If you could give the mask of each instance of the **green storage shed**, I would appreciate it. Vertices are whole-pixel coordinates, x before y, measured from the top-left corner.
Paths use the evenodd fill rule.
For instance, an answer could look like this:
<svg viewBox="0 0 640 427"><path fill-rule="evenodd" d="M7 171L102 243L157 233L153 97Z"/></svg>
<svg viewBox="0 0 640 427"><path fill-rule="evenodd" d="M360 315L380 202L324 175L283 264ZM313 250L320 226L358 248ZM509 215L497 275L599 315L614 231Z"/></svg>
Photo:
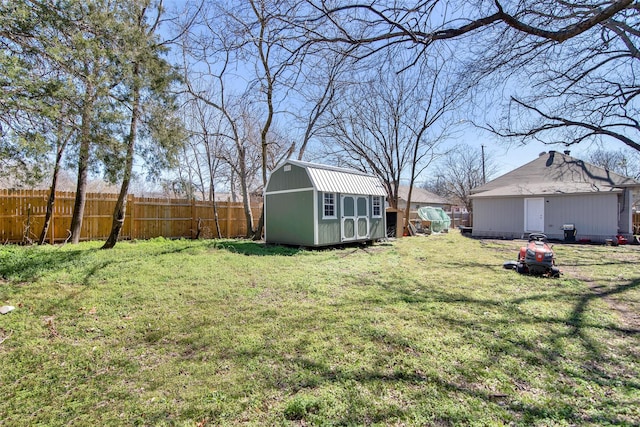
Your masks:
<svg viewBox="0 0 640 427"><path fill-rule="evenodd" d="M293 160L287 160L272 172L267 183L264 196L265 222L264 226L266 243L316 247L336 245L353 242L369 242L384 238L386 234L385 216L385 201L386 193L380 181L377 177L354 170Z"/></svg>

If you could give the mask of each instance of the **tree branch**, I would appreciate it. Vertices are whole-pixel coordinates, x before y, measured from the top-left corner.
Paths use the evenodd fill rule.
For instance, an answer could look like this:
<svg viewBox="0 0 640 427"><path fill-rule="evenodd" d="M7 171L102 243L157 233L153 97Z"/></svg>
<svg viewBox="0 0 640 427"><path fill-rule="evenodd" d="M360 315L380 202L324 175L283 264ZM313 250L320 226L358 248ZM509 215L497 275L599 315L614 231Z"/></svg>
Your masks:
<svg viewBox="0 0 640 427"><path fill-rule="evenodd" d="M543 132L564 128L578 128L587 131L587 133L570 142L564 144L571 145L583 141L592 136L607 136L616 139L635 150L640 151L640 144L620 132L615 132L604 127L580 121L572 120L559 116L548 114L537 108L511 96L512 101L524 108L534 112L549 122L525 132L518 132L510 131L506 132L501 132L490 126L486 129L502 137L521 138L531 138ZM617 126L624 126L624 124L617 124Z"/></svg>
<svg viewBox="0 0 640 427"><path fill-rule="evenodd" d="M526 24L518 20L512 16L504 12L498 0L495 0L495 4L499 11L500 20L504 22L509 26L521 32L543 38L552 40L560 43L578 35L609 19L622 10L627 8L632 5L633 0L619 0L614 2L609 6L594 14L589 18L569 26L557 31L549 31Z"/></svg>

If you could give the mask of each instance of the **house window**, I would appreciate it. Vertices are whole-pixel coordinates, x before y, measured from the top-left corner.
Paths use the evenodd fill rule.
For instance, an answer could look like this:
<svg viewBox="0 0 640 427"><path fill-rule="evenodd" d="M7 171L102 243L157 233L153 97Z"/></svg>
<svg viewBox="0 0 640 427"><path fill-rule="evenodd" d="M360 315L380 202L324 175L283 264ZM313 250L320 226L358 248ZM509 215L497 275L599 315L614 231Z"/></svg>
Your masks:
<svg viewBox="0 0 640 427"><path fill-rule="evenodd" d="M336 218L335 201L335 193L324 193L323 202L323 219L332 218Z"/></svg>
<svg viewBox="0 0 640 427"><path fill-rule="evenodd" d="M372 217L377 218L383 217L382 216L382 197L380 196L374 196L372 202Z"/></svg>

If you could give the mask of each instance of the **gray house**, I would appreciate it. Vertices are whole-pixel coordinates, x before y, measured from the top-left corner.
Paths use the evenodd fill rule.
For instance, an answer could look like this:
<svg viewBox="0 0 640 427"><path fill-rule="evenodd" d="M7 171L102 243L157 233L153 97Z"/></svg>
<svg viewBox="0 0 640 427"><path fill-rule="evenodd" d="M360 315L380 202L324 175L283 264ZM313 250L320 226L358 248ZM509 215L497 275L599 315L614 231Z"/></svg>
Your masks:
<svg viewBox="0 0 640 427"><path fill-rule="evenodd" d="M386 193L380 181L377 177L352 170L293 160L287 160L272 172L267 183L264 196L265 241L269 243L295 245L314 247L335 245L352 242L365 242L384 238L386 234L385 217L385 201Z"/></svg>
<svg viewBox="0 0 640 427"><path fill-rule="evenodd" d="M541 232L553 239L580 240L602 242L619 234L630 237L632 232L632 207L634 203L634 194L640 187L640 183L634 180L570 157L568 150L563 153L551 151L542 154L535 160L473 190L471 197L473 205L473 224L472 235L478 237L520 238L532 232Z"/></svg>
<svg viewBox="0 0 640 427"><path fill-rule="evenodd" d="M450 211L453 204L452 202L425 189L417 187L413 187L411 198L411 211L417 211L419 208L428 206L441 208L446 211ZM398 208L404 210L406 207L408 196L409 186L399 186L398 191Z"/></svg>

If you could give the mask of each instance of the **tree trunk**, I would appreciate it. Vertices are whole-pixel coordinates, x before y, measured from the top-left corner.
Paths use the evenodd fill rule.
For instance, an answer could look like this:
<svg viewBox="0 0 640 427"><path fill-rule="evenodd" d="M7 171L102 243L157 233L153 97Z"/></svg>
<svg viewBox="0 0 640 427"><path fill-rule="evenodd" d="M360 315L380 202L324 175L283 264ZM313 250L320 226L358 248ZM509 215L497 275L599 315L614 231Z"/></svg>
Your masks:
<svg viewBox="0 0 640 427"><path fill-rule="evenodd" d="M51 219L53 215L57 185L62 157L67 144L72 134L69 134L62 140L63 130L63 125L61 120L58 125L57 137L58 139L58 145L54 167L53 171L49 197L47 203L45 217L42 230L37 243L40 245L44 244L49 230Z"/></svg>
<svg viewBox="0 0 640 427"><path fill-rule="evenodd" d="M254 228L253 230L254 225L251 206L245 178L241 178L242 196L243 200L244 210L247 227L247 231L245 237L251 239L254 233Z"/></svg>
<svg viewBox="0 0 640 427"><path fill-rule="evenodd" d="M219 222L219 218L216 200L215 201L216 196L214 183L213 172L211 167L210 169L210 199L212 204L214 217L214 223L215 225L217 238L222 238Z"/></svg>
<svg viewBox="0 0 640 427"><path fill-rule="evenodd" d="M274 112L272 100L272 89L271 80L269 80L269 88L267 92L268 113L267 120L261 134L262 162L262 175L263 193L266 189L267 181L267 169L268 147L268 143L267 139L268 131L271 125ZM262 238L264 223L264 202L263 204L260 216L255 233L253 236L253 240L259 240Z"/></svg>
<svg viewBox="0 0 640 427"><path fill-rule="evenodd" d="M83 106L78 165L78 172L75 201L70 228L71 235L70 237L71 243L75 244L79 243L86 199L86 193L88 173L91 137L91 118L93 111L93 85L87 84L86 92Z"/></svg>
<svg viewBox="0 0 640 427"><path fill-rule="evenodd" d="M49 228L51 219L53 215L53 212L55 200L55 195L57 187L57 182L59 174L61 160L64 147L65 143L58 149L54 166L52 180L50 188L50 192L47 203L45 216L43 226L38 240L38 244L40 245L44 244Z"/></svg>
<svg viewBox="0 0 640 427"><path fill-rule="evenodd" d="M263 204L255 233L253 235L252 240L256 241L261 239L262 238L264 222L264 204Z"/></svg>
<svg viewBox="0 0 640 427"><path fill-rule="evenodd" d="M410 214L412 193L413 188L415 181L416 170L416 166L418 161L418 153L420 145L420 142L422 135L427 128L428 127L424 126L423 127L418 134L413 146L412 160L411 165L411 173L408 192L406 209L404 223L405 230L409 231Z"/></svg>
<svg viewBox="0 0 640 427"><path fill-rule="evenodd" d="M234 184L235 180L234 174L235 174L234 170L231 170L230 182L231 192L231 201L235 203L237 201L237 197L236 188Z"/></svg>
<svg viewBox="0 0 640 427"><path fill-rule="evenodd" d="M249 191L247 186L246 167L246 163L245 154L243 150L239 150L238 153L239 157L238 161L240 170L239 174L244 211L246 223L247 231L245 237L248 238L252 238L254 230L253 228L254 226L251 207Z"/></svg>
<svg viewBox="0 0 640 427"><path fill-rule="evenodd" d="M408 193L404 215L405 215L404 222L404 231L410 232L409 231L410 214L411 208L411 202L412 192L413 180L411 180L410 185L408 191Z"/></svg>
<svg viewBox="0 0 640 427"><path fill-rule="evenodd" d="M261 209L261 214L259 220L258 226L254 235L253 238L254 241L261 240L262 238L264 226L264 214L265 216L264 202L263 205Z"/></svg>
<svg viewBox="0 0 640 427"><path fill-rule="evenodd" d="M134 158L135 144L137 137L137 129L140 110L140 89L137 80L139 77L139 65L136 61L133 72L134 80L132 106L132 111L126 156L126 160L122 183L118 198L114 209L111 232L102 249L109 249L114 247L117 242L126 217L126 200L132 173L133 164Z"/></svg>

